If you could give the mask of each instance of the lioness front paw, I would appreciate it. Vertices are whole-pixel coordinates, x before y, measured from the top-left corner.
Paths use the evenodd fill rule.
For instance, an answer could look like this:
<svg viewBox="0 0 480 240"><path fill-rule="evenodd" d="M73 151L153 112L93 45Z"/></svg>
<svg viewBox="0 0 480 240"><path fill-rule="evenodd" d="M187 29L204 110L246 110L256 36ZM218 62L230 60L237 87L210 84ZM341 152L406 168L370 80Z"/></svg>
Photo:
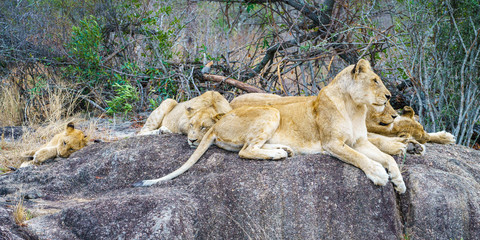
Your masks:
<svg viewBox="0 0 480 240"><path fill-rule="evenodd" d="M159 133L163 134L168 133L172 133L172 131L167 128L168 127L163 126L161 128L160 126Z"/></svg>
<svg viewBox="0 0 480 240"><path fill-rule="evenodd" d="M393 184L394 182L394 187L397 192L401 194L405 193L406 190L406 186L403 180L404 179L399 179L401 180L392 180Z"/></svg>
<svg viewBox="0 0 480 240"><path fill-rule="evenodd" d="M142 131L137 134L140 136L153 135L157 135L160 134L160 130L158 129L154 130L148 131Z"/></svg>
<svg viewBox="0 0 480 240"><path fill-rule="evenodd" d="M273 153L271 157L273 157L270 159L274 160L283 159L288 157L289 156L288 152L283 149L279 149L277 150L273 150Z"/></svg>
<svg viewBox="0 0 480 240"><path fill-rule="evenodd" d="M379 185L384 186L388 181L389 176L385 170L385 169L380 163L376 162L372 162L371 164L372 164L370 168L366 171L365 172L367 176L375 185Z"/></svg>
<svg viewBox="0 0 480 240"><path fill-rule="evenodd" d="M401 143L403 142L399 142L395 141L397 142L392 142L392 149L394 149L393 154L394 155L404 155L407 151L407 144Z"/></svg>
<svg viewBox="0 0 480 240"><path fill-rule="evenodd" d="M294 153L293 149L289 148L291 147L285 146L280 149L285 150L283 151L287 152L288 157L292 157L294 154Z"/></svg>

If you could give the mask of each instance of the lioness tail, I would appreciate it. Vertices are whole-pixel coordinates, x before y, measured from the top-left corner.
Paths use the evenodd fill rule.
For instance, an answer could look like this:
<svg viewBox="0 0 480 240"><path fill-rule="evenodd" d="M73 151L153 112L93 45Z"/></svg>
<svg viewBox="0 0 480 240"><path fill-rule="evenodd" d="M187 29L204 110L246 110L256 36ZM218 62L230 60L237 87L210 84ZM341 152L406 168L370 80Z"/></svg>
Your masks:
<svg viewBox="0 0 480 240"><path fill-rule="evenodd" d="M133 184L134 187L145 187L150 186L159 182L162 181L170 180L178 176L186 171L194 165L206 151L213 143L216 138L212 132L213 128L211 128L205 135L201 142L197 148L188 160L179 168L173 172L163 177L157 179L145 180L138 182Z"/></svg>

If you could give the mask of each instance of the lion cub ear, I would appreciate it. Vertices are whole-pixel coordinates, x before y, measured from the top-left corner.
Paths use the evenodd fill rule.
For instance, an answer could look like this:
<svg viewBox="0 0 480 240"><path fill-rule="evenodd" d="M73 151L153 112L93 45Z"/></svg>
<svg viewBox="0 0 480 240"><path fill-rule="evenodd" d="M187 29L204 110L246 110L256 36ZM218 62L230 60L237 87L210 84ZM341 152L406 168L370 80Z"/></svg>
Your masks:
<svg viewBox="0 0 480 240"><path fill-rule="evenodd" d="M195 111L194 108L190 107L186 107L186 114L188 118L191 118L193 115Z"/></svg>
<svg viewBox="0 0 480 240"><path fill-rule="evenodd" d="M369 61L364 59L360 59L354 66L352 70L352 75L358 74L364 72L372 68L371 67Z"/></svg>
<svg viewBox="0 0 480 240"><path fill-rule="evenodd" d="M217 114L213 117L213 119L216 123L217 122L226 114L224 113L219 113Z"/></svg>
<svg viewBox="0 0 480 240"><path fill-rule="evenodd" d="M408 118L414 119L415 113L413 109L414 108L412 108L409 106L405 106L403 112L403 114L401 114L405 117L409 117Z"/></svg>
<svg viewBox="0 0 480 240"><path fill-rule="evenodd" d="M71 132L75 129L74 124L73 122L69 122L66 127L66 131L67 133Z"/></svg>

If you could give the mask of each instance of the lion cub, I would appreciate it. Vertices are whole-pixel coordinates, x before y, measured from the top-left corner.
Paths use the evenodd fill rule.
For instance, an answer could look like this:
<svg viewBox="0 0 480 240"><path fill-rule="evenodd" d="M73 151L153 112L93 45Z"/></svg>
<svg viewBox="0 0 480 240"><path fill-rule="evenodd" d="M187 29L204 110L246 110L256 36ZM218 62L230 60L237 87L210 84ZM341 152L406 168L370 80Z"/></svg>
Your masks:
<svg viewBox="0 0 480 240"><path fill-rule="evenodd" d="M67 125L64 131L60 133L55 135L49 142L38 149L24 153L24 156L29 157L33 157L33 160L22 163L20 167L25 167L34 164L40 164L49 159L57 157L67 158L74 152L79 150L86 146L88 142L88 139L81 130L75 129L74 123L70 122Z"/></svg>
<svg viewBox="0 0 480 240"><path fill-rule="evenodd" d="M423 144L427 142L442 144L446 144L455 143L455 137L451 133L444 131L437 132L433 133L429 133L425 131L423 127L418 121L418 116L416 116L414 110L409 106L405 106L402 113L399 117L395 118L392 124L388 125L378 125L374 127L369 127L369 131L386 136L395 136L407 138L413 138L419 142ZM367 128L368 126L368 120L367 122Z"/></svg>
<svg viewBox="0 0 480 240"><path fill-rule="evenodd" d="M294 154L312 154L326 152L345 162L360 168L375 185L386 185L390 177L398 193L405 193L406 187L397 164L393 157L381 151L368 141L365 121L368 107L372 107L377 112L383 111L391 95L384 85L379 76L373 72L369 62L362 59L357 64L349 66L340 72L330 84L323 88L315 98L305 101L287 104L257 107L240 107L229 112L208 130L198 147L185 164L175 171L162 178L138 182L133 186L149 186L158 182L171 179L188 170L205 152L212 143L224 149L239 152L239 157L251 159L281 159Z"/></svg>

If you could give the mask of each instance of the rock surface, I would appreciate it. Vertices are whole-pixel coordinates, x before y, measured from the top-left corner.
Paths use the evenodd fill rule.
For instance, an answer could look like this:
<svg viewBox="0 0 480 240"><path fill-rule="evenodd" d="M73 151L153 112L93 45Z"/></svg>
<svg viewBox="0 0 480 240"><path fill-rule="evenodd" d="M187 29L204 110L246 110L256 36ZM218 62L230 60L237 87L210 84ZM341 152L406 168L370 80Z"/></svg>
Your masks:
<svg viewBox="0 0 480 240"><path fill-rule="evenodd" d="M19 140L23 134L26 128L25 127L13 126L9 126L5 127L0 127L0 137L4 136L3 137L4 139L10 141Z"/></svg>
<svg viewBox="0 0 480 240"><path fill-rule="evenodd" d="M374 186L360 170L327 155L313 155L297 156L281 161L256 161L240 159L237 154L213 147L187 172L173 180L147 188L132 188L131 184L140 180L160 177L178 168L194 152L180 135L133 137L116 142L93 144L75 153L69 159L59 159L37 167L30 167L0 176L0 238L4 233L21 238L58 239L289 239L416 239L476 239L480 234L480 152L456 145L428 145L425 156L409 156L397 159L402 166L408 193L398 196L390 183L385 187ZM25 196L25 205L36 217L26 222L24 226L10 230L14 223L4 220L10 205L15 205L19 195Z"/></svg>

